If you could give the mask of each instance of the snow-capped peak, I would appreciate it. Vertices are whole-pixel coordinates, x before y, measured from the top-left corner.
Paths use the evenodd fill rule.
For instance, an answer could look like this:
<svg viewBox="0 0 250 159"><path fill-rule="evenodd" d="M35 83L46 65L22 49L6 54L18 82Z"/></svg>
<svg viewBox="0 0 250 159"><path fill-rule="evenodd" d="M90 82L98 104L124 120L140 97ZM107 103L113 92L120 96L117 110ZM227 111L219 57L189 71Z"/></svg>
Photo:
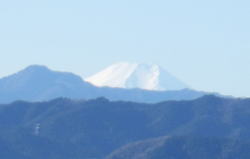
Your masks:
<svg viewBox="0 0 250 159"><path fill-rule="evenodd" d="M97 86L104 86L122 88L139 88L149 90L177 90L185 88L187 88L187 86L183 83L171 75L166 71L164 69L157 65L151 64L145 64L131 63L124 62L120 63L117 63L112 65L108 67L102 71L88 78L85 80Z"/></svg>

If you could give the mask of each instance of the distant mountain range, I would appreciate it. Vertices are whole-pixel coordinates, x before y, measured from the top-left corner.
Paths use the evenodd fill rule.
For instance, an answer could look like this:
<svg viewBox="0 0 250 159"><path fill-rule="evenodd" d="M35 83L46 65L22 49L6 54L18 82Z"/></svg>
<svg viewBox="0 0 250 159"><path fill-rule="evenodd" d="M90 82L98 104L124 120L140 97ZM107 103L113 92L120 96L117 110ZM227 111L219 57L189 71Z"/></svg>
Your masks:
<svg viewBox="0 0 250 159"><path fill-rule="evenodd" d="M140 102L159 102L169 100L181 100L194 99L202 96L208 93L186 89L171 91L153 91L138 89L128 89L105 87L98 87L84 81L78 76L71 73L53 71L44 66L33 65L13 75L0 79L0 103L6 103L11 102L16 100L39 101L48 100L53 99L59 97L66 97L74 99L88 99L100 97L105 97L111 100L118 100ZM157 65L150 69L158 69ZM163 88L164 85L158 86ZM104 78L100 77L100 79L106 79ZM139 67L145 67L143 66L136 66ZM167 77L166 79L167 83L168 81ZM115 74L117 72L112 72Z"/></svg>
<svg viewBox="0 0 250 159"><path fill-rule="evenodd" d="M105 86L119 88L126 88L130 89L133 88L137 88L149 90L159 90L163 91L170 90L179 90L183 89L188 88L188 86L169 73L164 69L161 67L157 65L151 64L145 64L131 63L123 62L121 63L117 63L112 65L108 67L96 74L90 77L86 78L86 82L87 81L97 86Z"/></svg>
<svg viewBox="0 0 250 159"><path fill-rule="evenodd" d="M250 154L249 150L250 146L250 99L236 99L222 98L214 96L205 96L192 101L169 101L156 104L148 104L128 102L112 102L104 98L99 98L94 100L80 101L61 98L46 102L38 102L34 103L18 101L11 104L0 105L0 157L6 159L105 159L184 159L245 159L250 158Z"/></svg>

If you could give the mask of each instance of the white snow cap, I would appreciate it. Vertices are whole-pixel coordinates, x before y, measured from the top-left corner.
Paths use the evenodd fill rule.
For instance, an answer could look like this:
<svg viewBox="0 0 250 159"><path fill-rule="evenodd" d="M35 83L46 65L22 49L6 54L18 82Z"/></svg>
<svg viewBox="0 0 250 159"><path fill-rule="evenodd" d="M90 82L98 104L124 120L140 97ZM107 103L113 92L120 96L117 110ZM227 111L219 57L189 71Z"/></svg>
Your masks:
<svg viewBox="0 0 250 159"><path fill-rule="evenodd" d="M87 81L97 86L103 87L104 86L122 88L126 88L130 89L133 88L137 88L149 90L156 90L160 91L167 90L178 90L186 88L188 88L186 84L183 83L163 69L163 68L157 65L153 64L143 64L123 62L121 63L117 63L112 65L108 67L102 71L92 76L85 79Z"/></svg>

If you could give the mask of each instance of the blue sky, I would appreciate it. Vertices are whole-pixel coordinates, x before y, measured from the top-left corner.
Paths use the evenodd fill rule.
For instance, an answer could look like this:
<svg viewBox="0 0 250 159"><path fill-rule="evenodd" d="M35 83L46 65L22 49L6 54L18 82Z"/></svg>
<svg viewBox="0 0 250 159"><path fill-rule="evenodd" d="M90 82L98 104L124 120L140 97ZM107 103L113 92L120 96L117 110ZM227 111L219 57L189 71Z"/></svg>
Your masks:
<svg viewBox="0 0 250 159"><path fill-rule="evenodd" d="M194 88L200 90L213 91L240 96L250 96L249 82L250 78L250 1L244 0L211 0L207 1L193 0L178 0L174 1L160 0L128 0L124 1L110 0L93 0L89 1L79 0L22 0L0 1L0 77L13 73L31 64L42 64L56 70L70 71L83 76L87 76L115 62L125 61L153 63L160 64L170 72Z"/></svg>

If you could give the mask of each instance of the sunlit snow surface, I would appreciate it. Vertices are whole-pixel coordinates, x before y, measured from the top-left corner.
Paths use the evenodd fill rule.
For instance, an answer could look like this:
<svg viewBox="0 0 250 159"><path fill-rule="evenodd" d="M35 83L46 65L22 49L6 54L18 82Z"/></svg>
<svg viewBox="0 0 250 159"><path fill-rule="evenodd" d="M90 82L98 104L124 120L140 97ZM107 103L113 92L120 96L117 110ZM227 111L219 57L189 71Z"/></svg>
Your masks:
<svg viewBox="0 0 250 159"><path fill-rule="evenodd" d="M188 86L170 74L162 68L160 66L151 64L146 64L128 63L125 62L121 63L117 63L108 67L102 71L90 77L85 79L87 81L97 86L104 86L122 88L139 88L149 90L177 90L181 89L188 88Z"/></svg>

